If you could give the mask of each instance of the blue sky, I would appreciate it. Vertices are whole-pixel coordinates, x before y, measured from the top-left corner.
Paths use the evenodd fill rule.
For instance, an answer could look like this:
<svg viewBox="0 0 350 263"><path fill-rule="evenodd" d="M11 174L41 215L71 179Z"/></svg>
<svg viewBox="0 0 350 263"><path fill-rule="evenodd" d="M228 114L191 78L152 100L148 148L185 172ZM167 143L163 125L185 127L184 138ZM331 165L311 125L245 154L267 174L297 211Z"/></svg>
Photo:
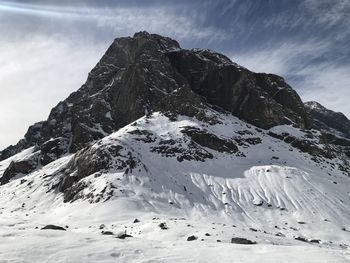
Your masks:
<svg viewBox="0 0 350 263"><path fill-rule="evenodd" d="M275 73L283 76L299 93L304 101L315 100L336 111L341 111L350 117L350 47L350 0L236 0L200 1L180 0L172 1L160 0L140 1L132 0L110 1L106 0L92 1L0 1L0 149L20 139L29 125L36 121L46 119L50 109L71 92L79 88L86 78L87 74L100 58L115 37L132 35L136 32L143 30L176 38L184 48L200 47L213 49L223 53L236 62L254 71Z"/></svg>

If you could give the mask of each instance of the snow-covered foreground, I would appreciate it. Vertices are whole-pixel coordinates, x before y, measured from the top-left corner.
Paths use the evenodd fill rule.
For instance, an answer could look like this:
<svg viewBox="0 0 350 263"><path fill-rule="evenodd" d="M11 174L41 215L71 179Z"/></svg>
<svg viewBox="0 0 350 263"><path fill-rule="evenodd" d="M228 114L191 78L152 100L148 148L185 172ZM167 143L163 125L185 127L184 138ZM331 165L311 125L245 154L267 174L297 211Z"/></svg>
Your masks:
<svg viewBox="0 0 350 263"><path fill-rule="evenodd" d="M0 223L0 234L1 238L0 249L0 262L316 262L350 262L350 250L328 245L309 244L299 241L284 241L282 237L276 237L272 234L267 234L252 231L247 228L202 220L193 220L182 218L172 218L160 215L152 216L135 212L130 214L130 210L108 211L113 206L121 208L121 204L110 203L104 207L82 208L77 207L73 214L65 216L65 209L47 214L26 215L18 212L2 215ZM257 245L250 245L230 244L231 238L237 236L243 236L258 241ZM42 227L44 223L57 223L63 226L68 226L67 231L34 229ZM134 237L124 239L115 238L117 235L126 232ZM187 236L195 235L199 239L192 241L187 241ZM169 229L162 230L158 225L164 222ZM102 235L101 231L112 231L114 235ZM133 223L134 219L133 215L139 215L140 222ZM101 229L101 222L106 222L105 227Z"/></svg>
<svg viewBox="0 0 350 263"><path fill-rule="evenodd" d="M268 131L257 129L231 116L216 116L220 122L210 125L188 117L181 117L175 122L160 114L155 112L151 117L144 117L91 146L91 151L99 150L103 153L117 145L121 147L120 154L131 153L137 162L133 170L115 167L96 172L82 179L84 186L77 201L65 203L63 194L55 187L62 178L62 170L74 159L74 155L65 156L25 176L18 176L9 183L0 187L0 262L350 262L350 210L350 180L336 168L339 160L334 159L326 163L315 162L309 154L301 152L282 141L268 135ZM191 144L183 131L189 127L204 130L209 134L214 134L222 140L235 140L241 142L236 153L229 153ZM34 147L0 163L0 176L12 160L22 160L33 154ZM279 126L270 130L276 134L287 132L297 138L304 138L305 133L289 126ZM245 238L257 243L252 245L231 244L231 238ZM49 224L67 227L65 231L40 229ZM194 156L205 157L205 161L185 159ZM133 236L125 239L116 238L123 233ZM186 239L193 234L198 239L191 241ZM179 162L179 154L188 154ZM110 231L112 235L103 235L101 231ZM160 227L160 223L165 223L165 230ZM136 218L141 222L133 223Z"/></svg>

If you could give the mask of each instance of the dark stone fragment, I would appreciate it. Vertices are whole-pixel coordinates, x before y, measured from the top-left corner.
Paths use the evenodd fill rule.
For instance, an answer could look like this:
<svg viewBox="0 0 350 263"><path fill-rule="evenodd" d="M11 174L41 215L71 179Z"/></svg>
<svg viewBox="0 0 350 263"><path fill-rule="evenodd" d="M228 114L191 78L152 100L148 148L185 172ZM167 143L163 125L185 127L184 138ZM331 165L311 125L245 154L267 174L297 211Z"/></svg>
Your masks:
<svg viewBox="0 0 350 263"><path fill-rule="evenodd" d="M111 231L102 231L101 234L104 235L113 235L115 234Z"/></svg>
<svg viewBox="0 0 350 263"><path fill-rule="evenodd" d="M55 225L47 225L44 227L40 229L43 230L60 230L65 231L67 230L63 227Z"/></svg>
<svg viewBox="0 0 350 263"><path fill-rule="evenodd" d="M285 237L285 235L280 232L279 231L277 234L274 235L280 237Z"/></svg>
<svg viewBox="0 0 350 263"><path fill-rule="evenodd" d="M239 244L243 244L248 245L256 244L256 242L254 241L249 240L245 238L242 238L236 237L231 239L231 243Z"/></svg>
<svg viewBox="0 0 350 263"><path fill-rule="evenodd" d="M169 227L165 224L167 223L160 223L158 226L163 230L167 230L168 228Z"/></svg>
<svg viewBox="0 0 350 263"><path fill-rule="evenodd" d="M123 233L125 234L118 235L117 238L119 239L123 239L131 237L132 237L134 236L130 235Z"/></svg>
<svg viewBox="0 0 350 263"><path fill-rule="evenodd" d="M295 237L294 238L294 239L300 241L304 242L308 242L308 240L306 238L299 236Z"/></svg>
<svg viewBox="0 0 350 263"><path fill-rule="evenodd" d="M193 235L192 235L188 237L187 240L188 241L193 241L198 239L199 238Z"/></svg>
<svg viewBox="0 0 350 263"><path fill-rule="evenodd" d="M310 239L309 242L311 243L315 243L320 244L321 242L321 240L319 239Z"/></svg>
<svg viewBox="0 0 350 263"><path fill-rule="evenodd" d="M258 201L260 202L255 202L254 205L257 206L261 206L265 203L262 201Z"/></svg>

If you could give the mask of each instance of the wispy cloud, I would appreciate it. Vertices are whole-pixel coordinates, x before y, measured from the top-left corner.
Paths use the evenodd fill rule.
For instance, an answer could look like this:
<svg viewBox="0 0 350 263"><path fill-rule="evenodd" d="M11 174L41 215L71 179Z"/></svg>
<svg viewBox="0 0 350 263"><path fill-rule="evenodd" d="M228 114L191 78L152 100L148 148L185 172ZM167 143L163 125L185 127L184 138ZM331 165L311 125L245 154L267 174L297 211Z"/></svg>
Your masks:
<svg viewBox="0 0 350 263"><path fill-rule="evenodd" d="M12 19L19 15L29 16L26 25L19 25L23 28L31 27L35 29L45 27L54 27L57 31L62 27L70 26L70 30L74 30L79 33L82 27L90 27L90 31L95 31L102 30L116 36L127 35L131 35L136 32L145 30L174 37L181 40L190 39L193 41L205 41L210 42L211 40L220 41L229 37L226 30L218 27L207 25L202 25L205 18L202 13L197 10L190 5L186 4L181 6L160 4L159 6L152 5L152 8L144 6L140 7L131 5L101 7L89 6L70 6L50 5L23 3L13 3L5 1L0 1L0 11L13 14ZM51 22L46 25L41 23L41 18L49 17ZM8 16L6 19L2 19L4 25L15 22L7 20L12 18Z"/></svg>
<svg viewBox="0 0 350 263"><path fill-rule="evenodd" d="M152 32L156 32L179 39L191 38L193 40L209 40L221 41L224 39L228 38L227 31L211 26L204 27L199 23L203 19L199 13L193 12L189 15L179 10L170 10L167 8L149 8L145 9L135 8L119 8L111 10L111 9L100 10L92 15L89 19L95 19L99 27L109 27L113 29L116 34L127 33L145 30Z"/></svg>
<svg viewBox="0 0 350 263"><path fill-rule="evenodd" d="M301 5L301 7L306 9L307 13L312 15L312 20L313 22L317 21L329 27L341 24L346 25L350 24L349 16L350 10L350 1L346 0L304 0Z"/></svg>
<svg viewBox="0 0 350 263"><path fill-rule="evenodd" d="M14 43L0 42L0 89L1 93L0 100L0 149L16 141L23 136L28 126L37 121L46 119L51 108L83 84L89 71L96 63L106 47L89 46L83 45L80 46L76 43L63 42L58 38L53 38L49 39L37 36L36 38Z"/></svg>
<svg viewBox="0 0 350 263"><path fill-rule="evenodd" d="M312 60L322 56L328 49L330 44L326 42L309 41L304 43L298 42L290 42L278 43L262 49L250 49L244 52L240 52L236 54L231 54L232 60L249 68L250 70L258 72L267 72L287 76L285 75L295 74L308 63Z"/></svg>

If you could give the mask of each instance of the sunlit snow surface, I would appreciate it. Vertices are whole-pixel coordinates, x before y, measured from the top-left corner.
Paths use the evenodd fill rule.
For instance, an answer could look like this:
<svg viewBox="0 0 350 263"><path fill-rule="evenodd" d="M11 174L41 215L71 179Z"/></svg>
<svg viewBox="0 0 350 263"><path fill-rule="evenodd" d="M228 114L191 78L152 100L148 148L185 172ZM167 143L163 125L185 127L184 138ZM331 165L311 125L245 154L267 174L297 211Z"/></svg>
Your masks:
<svg viewBox="0 0 350 263"><path fill-rule="evenodd" d="M128 174L123 171L111 171L95 178L93 174L85 179L89 184L88 190L98 191L111 183L118 189L122 189L122 194L116 193L108 202L90 203L86 200L79 200L72 203L63 203L63 195L57 191L48 191L57 180L55 172L66 165L73 156L66 156L24 177L27 181L23 184L19 178L0 188L0 262L350 262L350 196L350 179L331 166L339 161L335 159L327 163L317 164L306 154L277 139L270 137L267 133L228 115L217 115L221 123L210 125L188 117L179 117L177 121L171 121L160 113L154 113L151 117L143 118L96 143L93 147L106 147L118 143L134 153L147 169L136 170ZM196 161L179 161L174 157L164 157L150 150L159 140L180 139L184 136L180 131L186 126L197 127L208 131L222 138L260 138L262 142L255 145L238 146L240 150L246 157L221 153L208 149L215 157L204 162ZM150 131L157 140L151 143L140 142L132 131L137 129ZM0 176L12 160L20 160L33 153L34 149L30 149L0 163ZM288 132L297 138L303 138L304 132L288 126L280 126L272 129L274 133ZM241 237L256 241L256 245L230 244L232 237ZM67 227L67 231L39 230L48 223ZM123 232L134 236L123 240L115 237ZM308 240L320 240L319 243L301 242L294 237L302 237ZM158 225L164 221L169 228L163 231ZM100 231L112 231L115 235L102 235ZM198 240L186 241L190 235L196 236ZM100 229L101 224L105 225L105 229ZM189 147L184 142L181 147ZM141 222L133 223L136 218Z"/></svg>

